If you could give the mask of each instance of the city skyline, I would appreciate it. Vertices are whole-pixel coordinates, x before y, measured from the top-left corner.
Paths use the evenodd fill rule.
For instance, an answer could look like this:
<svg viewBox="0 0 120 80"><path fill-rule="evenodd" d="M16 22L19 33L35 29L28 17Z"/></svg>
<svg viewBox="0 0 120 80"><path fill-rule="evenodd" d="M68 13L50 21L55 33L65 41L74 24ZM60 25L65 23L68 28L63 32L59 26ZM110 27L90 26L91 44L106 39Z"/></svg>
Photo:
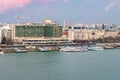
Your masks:
<svg viewBox="0 0 120 80"><path fill-rule="evenodd" d="M120 5L120 1L118 0L108 0L104 1L100 0L65 0L2 0L0 3L0 22L9 23L15 23L17 22L16 17L21 17L20 22L39 22L46 18L53 19L51 20L56 21L62 23L66 20L70 22L77 23L91 23L89 24L96 23L102 23L113 24L111 23L119 24L120 22L120 16L119 18L120 10L119 12Z"/></svg>

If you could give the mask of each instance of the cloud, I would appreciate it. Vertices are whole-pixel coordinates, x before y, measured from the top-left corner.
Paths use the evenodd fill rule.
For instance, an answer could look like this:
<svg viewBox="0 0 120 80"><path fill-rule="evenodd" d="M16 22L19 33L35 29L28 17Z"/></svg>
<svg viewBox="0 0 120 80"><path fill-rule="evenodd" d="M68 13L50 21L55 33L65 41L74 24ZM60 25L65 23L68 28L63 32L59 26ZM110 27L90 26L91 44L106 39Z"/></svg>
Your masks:
<svg viewBox="0 0 120 80"><path fill-rule="evenodd" d="M46 4L48 4L54 1L52 0L39 0L41 1L45 3Z"/></svg>
<svg viewBox="0 0 120 80"><path fill-rule="evenodd" d="M56 0L39 0L37 1L41 1L46 4L52 3L52 2ZM64 3L66 3L70 0L60 0Z"/></svg>
<svg viewBox="0 0 120 80"><path fill-rule="evenodd" d="M110 3L103 9L107 12L117 6L118 6L118 3L116 2L112 2Z"/></svg>
<svg viewBox="0 0 120 80"><path fill-rule="evenodd" d="M0 0L0 13L3 13L7 11L12 9L16 9L24 7L31 3L31 4L35 2L41 2L39 3L49 4L53 2L54 1L56 0ZM62 2L66 3L70 0L61 0Z"/></svg>
<svg viewBox="0 0 120 80"><path fill-rule="evenodd" d="M10 9L14 9L24 7L26 5L27 5L32 1L30 0L1 0L0 3L0 13L4 12Z"/></svg>

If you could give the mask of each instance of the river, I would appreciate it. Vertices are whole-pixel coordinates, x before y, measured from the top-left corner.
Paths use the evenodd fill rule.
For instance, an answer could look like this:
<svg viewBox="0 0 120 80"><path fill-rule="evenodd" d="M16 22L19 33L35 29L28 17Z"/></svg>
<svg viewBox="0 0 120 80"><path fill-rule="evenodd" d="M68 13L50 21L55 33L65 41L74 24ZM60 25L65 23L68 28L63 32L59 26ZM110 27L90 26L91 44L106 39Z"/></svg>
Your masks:
<svg viewBox="0 0 120 80"><path fill-rule="evenodd" d="M97 51L79 52L56 52L58 51L52 52L40 52L22 53L5 53L5 54L0 56L0 79L3 80L120 80L120 49L112 49L110 50Z"/></svg>

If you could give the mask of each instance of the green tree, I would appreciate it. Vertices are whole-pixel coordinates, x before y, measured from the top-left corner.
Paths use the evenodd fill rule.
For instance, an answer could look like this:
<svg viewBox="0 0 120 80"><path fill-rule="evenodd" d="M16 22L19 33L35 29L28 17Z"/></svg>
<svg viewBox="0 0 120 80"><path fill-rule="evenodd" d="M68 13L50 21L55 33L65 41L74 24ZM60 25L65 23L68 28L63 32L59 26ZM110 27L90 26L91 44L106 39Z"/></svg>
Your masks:
<svg viewBox="0 0 120 80"><path fill-rule="evenodd" d="M2 39L1 44L6 44L6 38L5 35Z"/></svg>

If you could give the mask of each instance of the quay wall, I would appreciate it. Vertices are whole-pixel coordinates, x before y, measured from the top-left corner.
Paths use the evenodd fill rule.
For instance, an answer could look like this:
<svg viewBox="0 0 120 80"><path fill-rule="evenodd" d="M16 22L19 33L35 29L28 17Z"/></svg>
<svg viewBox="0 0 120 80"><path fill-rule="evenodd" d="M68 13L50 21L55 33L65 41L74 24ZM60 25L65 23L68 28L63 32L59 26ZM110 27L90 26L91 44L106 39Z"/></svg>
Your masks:
<svg viewBox="0 0 120 80"><path fill-rule="evenodd" d="M16 45L18 46L14 45L5 45L7 46L3 47L3 51L6 53L15 53L15 47L19 48L20 49L24 49L28 51L29 52L37 52L38 51L38 47L50 47L48 48L52 51L57 51L61 48L59 47L66 46L82 46L82 44L43 44L39 45L29 45L31 46L35 46L33 47L26 47L26 45ZM116 47L116 45L120 44L120 43L96 43L97 46L103 46L107 45L111 46ZM28 46L28 45L27 44L27 46Z"/></svg>
<svg viewBox="0 0 120 80"><path fill-rule="evenodd" d="M81 46L81 44L43 44L39 45L7 45L3 47L2 45L4 53L15 53L15 48L24 49L28 51L29 52L37 52L38 51L38 47L50 47L48 48L52 51L57 51L61 48L59 47L66 46Z"/></svg>
<svg viewBox="0 0 120 80"><path fill-rule="evenodd" d="M97 46L106 46L107 45L113 47L117 47L117 45L120 45L120 43L96 43Z"/></svg>
<svg viewBox="0 0 120 80"><path fill-rule="evenodd" d="M15 53L15 49L13 48L3 48L4 53Z"/></svg>

